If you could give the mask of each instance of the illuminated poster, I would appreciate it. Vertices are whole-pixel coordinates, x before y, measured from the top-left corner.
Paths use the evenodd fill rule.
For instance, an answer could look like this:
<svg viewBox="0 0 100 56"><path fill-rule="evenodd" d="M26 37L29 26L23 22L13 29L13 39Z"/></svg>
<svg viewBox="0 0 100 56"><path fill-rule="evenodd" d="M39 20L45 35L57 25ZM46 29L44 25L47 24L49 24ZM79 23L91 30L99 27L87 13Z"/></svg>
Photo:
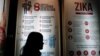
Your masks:
<svg viewBox="0 0 100 56"><path fill-rule="evenodd" d="M56 56L57 53L57 56L59 55L59 34L60 36L59 31L59 24L60 26L59 22L59 18L58 5L58 1L56 0L42 0L44 1L40 0L19 0L18 3L17 18L16 33L15 49L15 56L19 56L22 55L23 51L23 47L24 47L26 43L26 39L27 40L30 33L33 32L37 32L42 34L43 36L43 44L44 42L43 47L43 48L44 49L40 50L41 54L41 56Z"/></svg>
<svg viewBox="0 0 100 56"><path fill-rule="evenodd" d="M63 24L62 22L63 26L63 44L64 48L63 46L64 50L63 48L64 53L63 51L64 56L100 56L100 43L99 45L100 41L100 34L99 30L100 32L99 24L99 20L97 10L96 4L94 0L64 0L64 13Z"/></svg>

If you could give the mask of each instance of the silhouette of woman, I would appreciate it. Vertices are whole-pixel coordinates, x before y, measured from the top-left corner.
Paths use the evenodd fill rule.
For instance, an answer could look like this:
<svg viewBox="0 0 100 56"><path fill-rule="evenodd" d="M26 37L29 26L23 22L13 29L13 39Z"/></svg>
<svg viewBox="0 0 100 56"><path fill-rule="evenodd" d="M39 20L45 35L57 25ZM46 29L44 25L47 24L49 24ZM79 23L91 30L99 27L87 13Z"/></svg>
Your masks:
<svg viewBox="0 0 100 56"><path fill-rule="evenodd" d="M21 56L41 56L41 54L39 50L43 48L43 38L42 34L41 34L37 32L31 32L29 35L25 45L23 48L23 51Z"/></svg>

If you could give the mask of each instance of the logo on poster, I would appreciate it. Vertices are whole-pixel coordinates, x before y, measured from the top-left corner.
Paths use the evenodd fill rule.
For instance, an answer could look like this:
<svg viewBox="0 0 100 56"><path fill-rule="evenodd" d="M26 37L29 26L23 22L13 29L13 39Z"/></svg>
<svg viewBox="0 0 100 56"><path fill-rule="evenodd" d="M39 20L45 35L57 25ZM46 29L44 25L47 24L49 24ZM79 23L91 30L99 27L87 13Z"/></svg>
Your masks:
<svg viewBox="0 0 100 56"><path fill-rule="evenodd" d="M90 3L78 2L73 3L75 4L75 8L76 14L82 15L80 14L85 15L93 15L93 11L92 4Z"/></svg>
<svg viewBox="0 0 100 56"><path fill-rule="evenodd" d="M32 12L31 11L31 6L32 8L31 1L25 0L23 4L22 5L23 9L24 7L24 14L27 14L28 11Z"/></svg>
<svg viewBox="0 0 100 56"><path fill-rule="evenodd" d="M32 10L34 10L34 11L55 11L55 9L53 5L49 5L49 4L32 3L31 1L25 0L24 3L22 3L22 6L24 8L24 14L27 14L27 12L29 12L32 13ZM34 7L32 8L32 7ZM34 8L34 9L33 9Z"/></svg>

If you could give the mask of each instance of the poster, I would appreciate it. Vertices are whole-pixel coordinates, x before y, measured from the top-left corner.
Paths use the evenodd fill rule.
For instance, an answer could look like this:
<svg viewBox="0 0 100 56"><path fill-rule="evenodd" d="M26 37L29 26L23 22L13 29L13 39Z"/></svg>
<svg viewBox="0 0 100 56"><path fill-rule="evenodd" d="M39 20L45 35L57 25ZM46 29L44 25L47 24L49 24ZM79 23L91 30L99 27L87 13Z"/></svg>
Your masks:
<svg viewBox="0 0 100 56"><path fill-rule="evenodd" d="M42 0L44 1L36 0L19 0L18 3L17 18L16 33L15 48L15 56L19 56L22 55L23 49L24 45L25 47L26 41L27 40L30 33L33 32L37 32L42 34L43 36L43 49L38 51L42 52L41 53L41 56L53 56L60 55L56 53L59 53L59 34L60 36L59 31L59 13L57 0Z"/></svg>
<svg viewBox="0 0 100 56"><path fill-rule="evenodd" d="M100 56L100 43L99 45L100 39L100 35L99 20L98 14L97 11L98 13L97 9L98 9L96 6L96 2L92 0L64 0L64 12L62 25L63 27L63 49L64 47L63 51L64 51L63 55L66 56Z"/></svg>

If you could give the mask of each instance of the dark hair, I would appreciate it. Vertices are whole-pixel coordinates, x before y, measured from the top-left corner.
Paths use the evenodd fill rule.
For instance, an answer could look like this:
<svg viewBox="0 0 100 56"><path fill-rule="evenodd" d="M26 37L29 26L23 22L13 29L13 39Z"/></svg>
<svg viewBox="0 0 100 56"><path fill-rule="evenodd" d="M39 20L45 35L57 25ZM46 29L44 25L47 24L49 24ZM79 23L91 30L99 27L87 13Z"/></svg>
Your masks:
<svg viewBox="0 0 100 56"><path fill-rule="evenodd" d="M24 55L27 56L28 55L29 56L33 54L36 54L38 51L39 53L40 48L41 50L43 46L43 37L41 33L37 32L31 32L28 36L25 46L23 48L23 52L22 55L24 56L23 54L26 54ZM37 54L38 55L40 53Z"/></svg>

